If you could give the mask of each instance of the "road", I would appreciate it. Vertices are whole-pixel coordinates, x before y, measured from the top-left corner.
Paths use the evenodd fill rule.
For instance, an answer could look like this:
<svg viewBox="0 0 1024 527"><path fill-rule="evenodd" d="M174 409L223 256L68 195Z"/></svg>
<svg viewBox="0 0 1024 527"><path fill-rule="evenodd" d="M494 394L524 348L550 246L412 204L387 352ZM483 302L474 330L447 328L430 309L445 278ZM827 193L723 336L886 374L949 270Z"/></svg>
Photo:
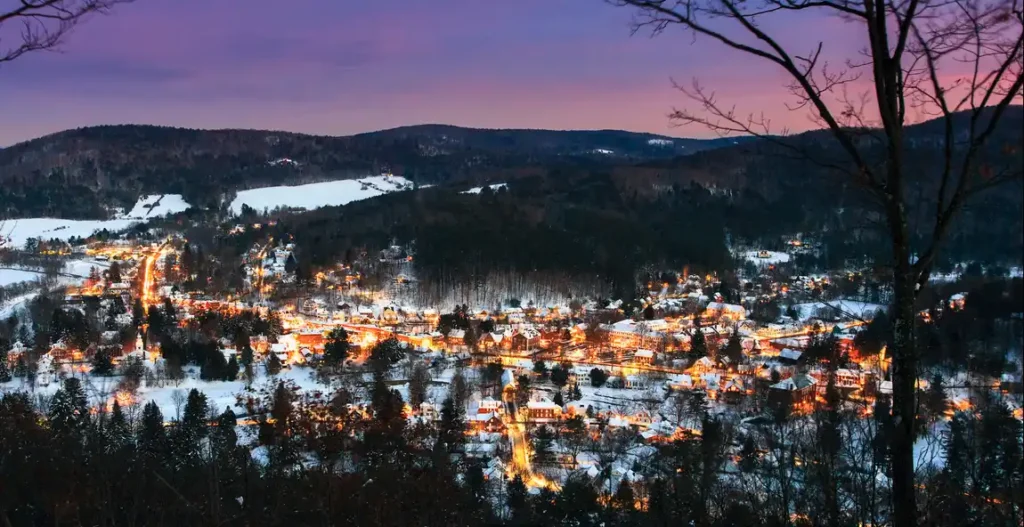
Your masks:
<svg viewBox="0 0 1024 527"><path fill-rule="evenodd" d="M162 258L166 252L167 245L165 242L157 249L147 254L142 264L143 278L141 289L141 300L144 310L148 313L149 306L158 300L155 293L155 265L158 258Z"/></svg>
<svg viewBox="0 0 1024 527"><path fill-rule="evenodd" d="M512 448L512 473L520 475L527 487L538 488L547 487L553 490L558 490L559 486L554 482L533 471L530 456L530 447L525 431L525 425L517 420L518 412L513 393L506 393L503 397L506 408L504 420Z"/></svg>

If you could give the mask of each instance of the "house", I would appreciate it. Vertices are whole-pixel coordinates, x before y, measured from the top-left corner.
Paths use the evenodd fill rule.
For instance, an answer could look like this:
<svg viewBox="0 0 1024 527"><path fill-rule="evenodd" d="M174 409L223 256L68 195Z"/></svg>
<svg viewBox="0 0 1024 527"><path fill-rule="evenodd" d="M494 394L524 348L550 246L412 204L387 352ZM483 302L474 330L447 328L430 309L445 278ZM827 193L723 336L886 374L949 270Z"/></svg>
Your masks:
<svg viewBox="0 0 1024 527"><path fill-rule="evenodd" d="M633 361L638 364L649 365L653 362L654 354L653 350L643 349L638 349L634 354Z"/></svg>
<svg viewBox="0 0 1024 527"><path fill-rule="evenodd" d="M694 362L690 369L692 374L700 375L704 373L715 371L717 368L714 360L709 357L704 356Z"/></svg>
<svg viewBox="0 0 1024 527"><path fill-rule="evenodd" d="M778 358L780 363L789 365L793 365L797 363L800 359L802 355L802 352L793 349L787 348L782 350L779 354Z"/></svg>
<svg viewBox="0 0 1024 527"><path fill-rule="evenodd" d="M459 329L451 329L447 335L446 340L449 346L461 346L465 344L465 330Z"/></svg>
<svg viewBox="0 0 1024 527"><path fill-rule="evenodd" d="M528 401L527 406L528 416L530 420L551 420L560 418L562 410L560 406L548 400L542 400L538 401Z"/></svg>
<svg viewBox="0 0 1024 527"><path fill-rule="evenodd" d="M312 349L323 349L326 343L326 339L322 331L311 331L307 330L298 333L296 336L296 341L299 347L308 347Z"/></svg>
<svg viewBox="0 0 1024 527"><path fill-rule="evenodd" d="M738 403L742 398L748 394L748 386L746 381L740 377L731 377L720 384L719 393L726 402L731 403Z"/></svg>
<svg viewBox="0 0 1024 527"><path fill-rule="evenodd" d="M498 413L502 412L503 407L502 402L489 397L488 397L481 400L478 406L478 413Z"/></svg>
<svg viewBox="0 0 1024 527"><path fill-rule="evenodd" d="M771 386L769 392L769 401L780 404L796 404L806 402L811 400L817 388L817 381L811 376L804 374L798 374Z"/></svg>
<svg viewBox="0 0 1024 527"><path fill-rule="evenodd" d="M645 389L650 385L648 378L643 375L627 375L622 378L622 387L626 389L631 389L640 390Z"/></svg>
<svg viewBox="0 0 1024 527"><path fill-rule="evenodd" d="M707 306L702 316L708 320L717 320L724 323L736 323L746 319L746 311L742 306L735 304L730 304L722 302L710 302Z"/></svg>
<svg viewBox="0 0 1024 527"><path fill-rule="evenodd" d="M694 385L692 376L688 374L684 374L680 375L671 375L669 379L665 382L667 387L673 390L681 390L685 391L692 390Z"/></svg>

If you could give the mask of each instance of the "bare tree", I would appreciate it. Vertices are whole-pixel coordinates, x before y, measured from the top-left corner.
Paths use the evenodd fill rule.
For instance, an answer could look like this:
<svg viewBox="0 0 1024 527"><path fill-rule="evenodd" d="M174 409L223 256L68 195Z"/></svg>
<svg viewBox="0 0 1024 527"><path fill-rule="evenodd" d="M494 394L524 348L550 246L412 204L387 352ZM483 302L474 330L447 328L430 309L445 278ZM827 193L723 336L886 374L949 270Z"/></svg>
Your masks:
<svg viewBox="0 0 1024 527"><path fill-rule="evenodd" d="M5 2L5 6L0 12L0 64L12 61L29 52L56 49L77 25L93 14L105 14L117 4L128 3L134 0L18 0L14 2ZM20 27L20 35L14 36L17 31L16 27ZM13 40L10 44L3 42L8 39Z"/></svg>
<svg viewBox="0 0 1024 527"><path fill-rule="evenodd" d="M1019 157L1006 169L994 170L989 162L991 140L1008 108L1022 99L1022 0L611 0L614 4L635 7L634 31L651 30L657 34L676 26L692 35L774 64L786 73L795 103L789 109L808 112L813 121L827 132L834 149L788 139L762 115L742 116L695 80L691 87L677 86L699 110L677 109L669 117L678 124L697 124L723 134L747 134L763 138L779 150L814 163L865 190L879 208L891 245L894 325L893 364L895 434L892 441L894 522L898 527L916 524L913 447L916 401L914 387L918 366L914 332L914 305L956 216L970 198L1003 182L1021 179ZM802 14L823 13L848 21L863 32L865 47L836 66L833 58L849 44L818 42L803 50L786 49L766 22ZM908 112L939 117L941 158L932 166L909 166L906 156ZM915 244L911 204L929 203L920 247ZM937 182L934 186L912 185L927 177ZM928 196L916 194L922 188L928 188ZM1009 148L1019 151L1019 139ZM839 156L823 153L839 150Z"/></svg>

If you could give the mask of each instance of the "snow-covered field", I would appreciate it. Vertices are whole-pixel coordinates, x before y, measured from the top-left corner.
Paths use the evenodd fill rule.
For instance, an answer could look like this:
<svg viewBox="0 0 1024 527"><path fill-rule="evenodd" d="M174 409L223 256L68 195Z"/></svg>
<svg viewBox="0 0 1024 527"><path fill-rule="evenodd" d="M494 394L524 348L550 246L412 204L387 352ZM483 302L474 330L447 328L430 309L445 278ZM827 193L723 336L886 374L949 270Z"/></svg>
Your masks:
<svg viewBox="0 0 1024 527"><path fill-rule="evenodd" d="M35 271L19 269L0 269L0 287L8 286L8 285L35 280L37 278L41 275L39 272Z"/></svg>
<svg viewBox="0 0 1024 527"><path fill-rule="evenodd" d="M462 192L462 194L478 194L482 191L484 187L475 187ZM505 188L507 184L505 183L496 183L498 184L487 185L491 190L495 191L501 188Z"/></svg>
<svg viewBox="0 0 1024 527"><path fill-rule="evenodd" d="M258 211L271 210L280 207L311 209L328 206L342 205L355 201L371 198L388 193L412 189L413 183L399 176L380 175L354 180L342 180L294 186L282 186L258 188L239 192L231 204L231 210L235 213L240 213L243 205L247 205Z"/></svg>
<svg viewBox="0 0 1024 527"><path fill-rule="evenodd" d="M823 310L834 309L838 310L841 318L847 318L851 317L867 319L874 318L875 313L880 310L886 310L885 306L878 304L848 300L837 300L833 301L796 304L795 307L799 313L802 321L816 316L819 310Z"/></svg>
<svg viewBox="0 0 1024 527"><path fill-rule="evenodd" d="M748 251L743 253L743 257L748 261L750 261L760 265L769 265L789 262L790 258L789 254L781 252L768 251L764 251L763 258L760 251Z"/></svg>
<svg viewBox="0 0 1024 527"><path fill-rule="evenodd" d="M125 217L129 219L142 219L158 217L183 212L191 207L180 194L165 194L163 195L156 195L142 196L131 210Z"/></svg>
<svg viewBox="0 0 1024 527"><path fill-rule="evenodd" d="M1 234L9 238L8 243L13 246L23 247L29 238L67 240L74 237L86 237L100 230L117 231L125 229L148 218L154 218L187 210L189 206L180 195L175 194L142 196L128 213L109 220L75 220L55 218L28 218L4 220Z"/></svg>

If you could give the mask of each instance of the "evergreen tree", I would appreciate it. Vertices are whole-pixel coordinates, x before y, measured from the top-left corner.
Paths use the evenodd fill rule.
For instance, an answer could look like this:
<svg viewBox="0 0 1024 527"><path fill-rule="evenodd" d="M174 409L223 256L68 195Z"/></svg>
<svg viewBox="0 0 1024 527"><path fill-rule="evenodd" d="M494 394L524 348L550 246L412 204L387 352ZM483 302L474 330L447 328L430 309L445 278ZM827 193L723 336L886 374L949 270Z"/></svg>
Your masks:
<svg viewBox="0 0 1024 527"><path fill-rule="evenodd" d="M217 418L216 437L217 441L221 448L232 448L236 446L237 442L237 435L235 429L237 425L237 417L228 406L223 413Z"/></svg>
<svg viewBox="0 0 1024 527"><path fill-rule="evenodd" d="M564 401L563 396L561 390L558 390L555 395L553 399L554 404L555 404L561 407L564 407Z"/></svg>
<svg viewBox="0 0 1024 527"><path fill-rule="evenodd" d="M280 360L275 353L269 353L266 363L266 368L268 375L273 376L278 374L282 370L282 365Z"/></svg>
<svg viewBox="0 0 1024 527"><path fill-rule="evenodd" d="M422 362L418 362L413 368L409 381L409 391L410 403L414 409L418 409L422 403L426 401L428 385L431 381L430 375L426 367Z"/></svg>
<svg viewBox="0 0 1024 527"><path fill-rule="evenodd" d="M61 388L55 393L50 402L49 411L49 417L51 429L58 438L81 438L89 419L89 411L86 396L78 379L73 377L64 380Z"/></svg>
<svg viewBox="0 0 1024 527"><path fill-rule="evenodd" d="M596 388L599 388L604 385L608 378L608 374L605 370L598 368L593 368L590 373L590 377L592 386Z"/></svg>
<svg viewBox="0 0 1024 527"><path fill-rule="evenodd" d="M687 355L691 360L695 361L708 355L708 350L705 337L699 326L697 326L691 338L690 349Z"/></svg>
<svg viewBox="0 0 1024 527"><path fill-rule="evenodd" d="M450 453L456 451L464 441L464 435L463 433L465 426L461 412L459 412L452 397L447 397L442 404L439 441L444 449Z"/></svg>
<svg viewBox="0 0 1024 527"><path fill-rule="evenodd" d="M539 359L534 361L533 368L533 372L537 374L543 378L548 375L548 369L546 363L542 360Z"/></svg>
<svg viewBox="0 0 1024 527"><path fill-rule="evenodd" d="M330 365L339 365L343 363L348 356L349 350L348 334L344 328L335 328L328 334L326 343L324 349L324 358Z"/></svg>
<svg viewBox="0 0 1024 527"><path fill-rule="evenodd" d="M945 389L943 385L944 380L940 374L937 373L932 377L924 403L926 407L933 418L940 418L944 413L947 407L948 401Z"/></svg>
<svg viewBox="0 0 1024 527"><path fill-rule="evenodd" d="M553 384L559 388L564 387L568 381L570 369L566 364L559 364L552 368L550 372L550 379Z"/></svg>
<svg viewBox="0 0 1024 527"><path fill-rule="evenodd" d="M574 384L571 393L571 400L581 400L583 396L578 382Z"/></svg>
<svg viewBox="0 0 1024 527"><path fill-rule="evenodd" d="M215 346L207 350L207 354L206 359L203 363L200 370L200 377L204 380L224 380L227 367L227 362L224 358L223 354Z"/></svg>
<svg viewBox="0 0 1024 527"><path fill-rule="evenodd" d="M247 367L253 365L254 355L253 350L251 346L247 345L241 348L241 364Z"/></svg>
<svg viewBox="0 0 1024 527"><path fill-rule="evenodd" d="M116 450L122 446L127 445L131 437L131 430L126 418L119 404L116 399L113 403L108 426L108 436L110 440L112 449Z"/></svg>
<svg viewBox="0 0 1024 527"><path fill-rule="evenodd" d="M167 451L167 437L162 414L155 401L151 401L144 406L138 436L138 443L139 449L151 462L159 463Z"/></svg>
<svg viewBox="0 0 1024 527"><path fill-rule="evenodd" d="M144 324L146 320L145 311L141 298L137 298L133 304L132 311L132 322L134 327L139 328Z"/></svg>
<svg viewBox="0 0 1024 527"><path fill-rule="evenodd" d="M229 359L224 369L223 381L233 381L237 379L240 370L239 365L234 355L232 355Z"/></svg>
<svg viewBox="0 0 1024 527"><path fill-rule="evenodd" d="M12 380L12 376L8 366L8 352L4 343L0 342L0 383L5 383Z"/></svg>
<svg viewBox="0 0 1024 527"><path fill-rule="evenodd" d="M736 365L741 363L743 359L743 350L740 337L738 331L733 331L722 353L724 357L728 358L731 365Z"/></svg>
<svg viewBox="0 0 1024 527"><path fill-rule="evenodd" d="M508 482L507 493L507 504L514 518L520 518L525 514L527 503L527 488L520 474L516 473L512 480Z"/></svg>
<svg viewBox="0 0 1024 527"><path fill-rule="evenodd" d="M107 273L108 278L111 283L120 283L122 279L121 271L119 262L115 261L111 263Z"/></svg>
<svg viewBox="0 0 1024 527"><path fill-rule="evenodd" d="M105 347L100 347L96 352L93 358L92 365L92 373L95 375L104 376L108 376L112 374L114 370L114 367L110 350Z"/></svg>

